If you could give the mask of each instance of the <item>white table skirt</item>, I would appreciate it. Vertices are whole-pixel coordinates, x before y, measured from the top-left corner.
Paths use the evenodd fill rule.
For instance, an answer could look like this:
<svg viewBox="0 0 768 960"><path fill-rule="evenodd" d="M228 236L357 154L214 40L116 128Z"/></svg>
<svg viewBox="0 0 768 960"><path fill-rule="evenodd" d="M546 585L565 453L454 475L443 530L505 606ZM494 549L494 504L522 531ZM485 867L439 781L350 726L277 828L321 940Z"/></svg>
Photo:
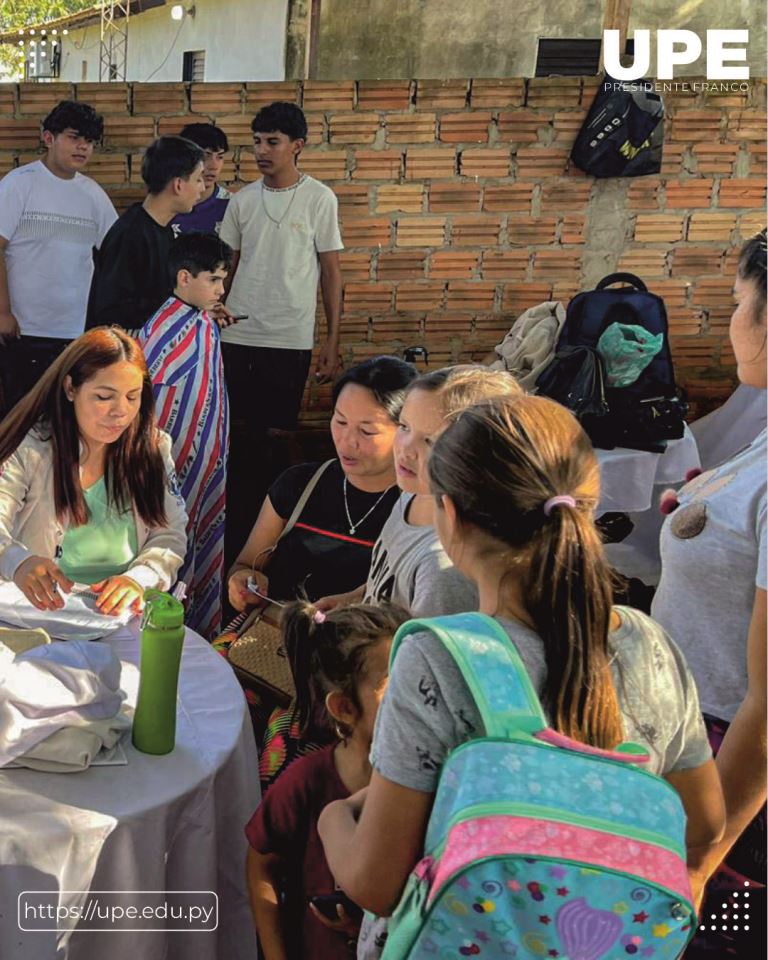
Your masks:
<svg viewBox="0 0 768 960"><path fill-rule="evenodd" d="M688 470L701 466L695 438L686 424L683 438L669 441L665 453L654 453L623 448L616 448L612 450L596 450L601 471L601 496L597 511L598 515L607 512L642 512L657 504L652 503L655 488L682 483Z"/></svg>
<svg viewBox="0 0 768 960"><path fill-rule="evenodd" d="M256 942L245 886L246 843L243 828L259 801L257 755L251 724L242 692L228 664L200 637L188 629L182 654L176 748L170 755L155 757L135 751L127 734L123 739L128 766L93 767L81 773L52 774L20 769L0 771L0 957L16 960L201 960L255 960ZM134 891L173 890L215 891L219 898L219 926L216 932L22 932L17 927L17 899L21 890L84 891L90 890ZM108 640L121 660L138 663L139 646L135 626ZM70 894L59 895L60 906L78 905L83 899Z"/></svg>
<svg viewBox="0 0 768 960"><path fill-rule="evenodd" d="M700 466L698 447L693 433L686 423L684 437L669 442L666 451L662 454L618 448L609 451L597 450L601 473L601 496L597 514L614 511L627 513L634 524L634 529L622 543L606 545L606 554L611 565L625 576L638 578L647 584L654 585L658 582L661 567L659 547L659 540L663 517L659 509L659 501L664 488L681 486L688 471Z"/></svg>

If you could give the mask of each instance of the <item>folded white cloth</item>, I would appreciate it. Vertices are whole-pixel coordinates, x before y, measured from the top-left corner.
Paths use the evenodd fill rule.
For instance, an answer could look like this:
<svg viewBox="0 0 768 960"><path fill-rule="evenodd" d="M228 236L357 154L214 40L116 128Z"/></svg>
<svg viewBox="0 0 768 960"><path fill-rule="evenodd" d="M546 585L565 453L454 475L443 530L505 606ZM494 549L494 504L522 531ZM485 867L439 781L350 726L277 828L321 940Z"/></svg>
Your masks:
<svg viewBox="0 0 768 960"><path fill-rule="evenodd" d="M7 646L0 645L0 767L21 756L57 731L73 727L86 727L94 723L114 720L120 712L126 695L120 686L122 665L110 646L82 641L39 645L15 656Z"/></svg>
<svg viewBox="0 0 768 960"><path fill-rule="evenodd" d="M109 720L92 722L82 727L69 727L58 730L23 754L12 761L12 766L19 766L33 769L43 772L60 772L64 773L79 772L88 768L97 757L105 757L116 745L124 732L131 727L133 721L125 709Z"/></svg>

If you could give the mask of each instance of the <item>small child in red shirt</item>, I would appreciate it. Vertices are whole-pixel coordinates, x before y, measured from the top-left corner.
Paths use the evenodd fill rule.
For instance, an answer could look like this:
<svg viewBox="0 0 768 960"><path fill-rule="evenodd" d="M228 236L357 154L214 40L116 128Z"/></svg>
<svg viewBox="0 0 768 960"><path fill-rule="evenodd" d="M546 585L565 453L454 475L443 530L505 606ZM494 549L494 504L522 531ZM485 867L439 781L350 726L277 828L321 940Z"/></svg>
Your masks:
<svg viewBox="0 0 768 960"><path fill-rule="evenodd" d="M376 606L357 604L324 613L302 601L289 605L283 613L283 633L296 684L296 716L304 736L316 722L321 705L339 741L294 761L273 783L245 829L248 840L248 883L254 919L265 960L345 960L354 956L358 925L341 906L327 912L339 919L328 920L311 900L333 894L337 887L327 864L317 830L318 815L329 802L347 797L369 784L371 769L368 758L377 710L386 685L390 645L398 626L408 618L405 612L388 605Z"/></svg>

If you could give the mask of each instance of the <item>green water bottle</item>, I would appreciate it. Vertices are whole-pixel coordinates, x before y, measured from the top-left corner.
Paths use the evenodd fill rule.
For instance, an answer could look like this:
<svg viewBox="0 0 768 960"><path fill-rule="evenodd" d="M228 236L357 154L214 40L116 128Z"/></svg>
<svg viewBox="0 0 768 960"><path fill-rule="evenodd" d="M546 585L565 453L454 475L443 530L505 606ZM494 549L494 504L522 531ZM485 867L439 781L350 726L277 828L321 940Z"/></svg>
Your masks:
<svg viewBox="0 0 768 960"><path fill-rule="evenodd" d="M146 590L144 595L145 605L141 625L140 679L137 703L133 723L132 742L137 749L148 754L162 755L171 752L175 745L178 676L184 635L184 609L180 602L168 594L155 590Z"/></svg>

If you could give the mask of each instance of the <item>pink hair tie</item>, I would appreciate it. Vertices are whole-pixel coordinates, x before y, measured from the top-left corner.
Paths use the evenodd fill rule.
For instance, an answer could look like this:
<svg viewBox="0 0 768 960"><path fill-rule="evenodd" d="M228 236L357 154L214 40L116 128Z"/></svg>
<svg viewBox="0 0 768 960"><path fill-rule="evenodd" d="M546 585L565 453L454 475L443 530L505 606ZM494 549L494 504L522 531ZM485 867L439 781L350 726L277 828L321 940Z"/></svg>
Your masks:
<svg viewBox="0 0 768 960"><path fill-rule="evenodd" d="M316 610L313 616L313 620L315 624L321 624L325 622L326 618L326 614L321 610Z"/></svg>
<svg viewBox="0 0 768 960"><path fill-rule="evenodd" d="M563 506L576 507L576 499L570 495L557 495L550 498L544 503L543 510L545 516L549 517L553 509L558 506Z"/></svg>

